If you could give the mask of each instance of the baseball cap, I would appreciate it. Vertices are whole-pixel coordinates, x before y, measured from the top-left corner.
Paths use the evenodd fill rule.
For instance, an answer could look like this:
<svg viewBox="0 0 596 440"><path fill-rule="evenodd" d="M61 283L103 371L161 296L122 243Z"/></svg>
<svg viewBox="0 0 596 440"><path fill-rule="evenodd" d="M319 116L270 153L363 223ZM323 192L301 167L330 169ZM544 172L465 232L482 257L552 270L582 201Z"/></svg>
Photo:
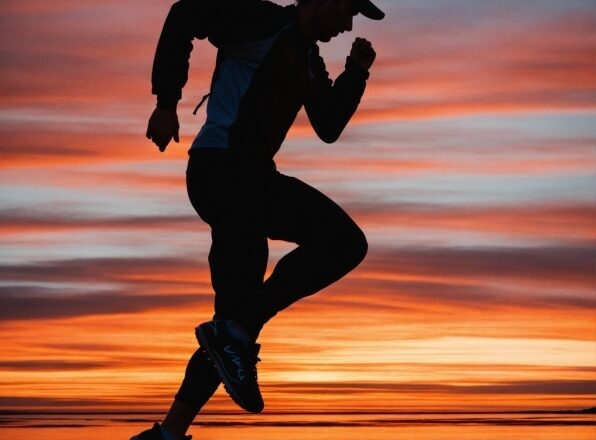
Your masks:
<svg viewBox="0 0 596 440"><path fill-rule="evenodd" d="M375 20L380 20L384 18L385 14L376 6L369 0L357 0L358 8L359 13L360 13L366 17Z"/></svg>

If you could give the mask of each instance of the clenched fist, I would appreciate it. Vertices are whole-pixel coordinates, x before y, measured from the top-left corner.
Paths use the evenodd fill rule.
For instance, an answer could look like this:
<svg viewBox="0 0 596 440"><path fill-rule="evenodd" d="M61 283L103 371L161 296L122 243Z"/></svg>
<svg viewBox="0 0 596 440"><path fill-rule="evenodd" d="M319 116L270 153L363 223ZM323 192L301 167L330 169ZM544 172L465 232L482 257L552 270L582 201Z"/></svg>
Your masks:
<svg viewBox="0 0 596 440"><path fill-rule="evenodd" d="M350 53L350 57L353 62L358 65L364 69L368 70L372 65L376 57L376 53L373 48L371 42L363 38L356 38L354 42Z"/></svg>
<svg viewBox="0 0 596 440"><path fill-rule="evenodd" d="M159 148L160 152L164 152L171 139L173 138L175 142L179 142L179 124L177 114L175 110L169 110L156 108L153 112L149 120L146 135L147 138L152 140Z"/></svg>

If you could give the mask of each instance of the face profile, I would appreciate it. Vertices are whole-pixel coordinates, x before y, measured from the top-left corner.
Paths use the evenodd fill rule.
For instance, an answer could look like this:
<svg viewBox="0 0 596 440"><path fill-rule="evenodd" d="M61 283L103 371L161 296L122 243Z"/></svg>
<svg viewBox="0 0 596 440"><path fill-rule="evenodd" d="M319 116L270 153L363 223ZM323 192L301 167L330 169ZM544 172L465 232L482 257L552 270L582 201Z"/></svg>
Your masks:
<svg viewBox="0 0 596 440"><path fill-rule="evenodd" d="M333 38L342 33L351 31L353 26L353 17L358 14L356 4L356 0L322 0L317 7L313 16L313 22L314 32L317 40L323 42L328 42Z"/></svg>
<svg viewBox="0 0 596 440"><path fill-rule="evenodd" d="M307 17L309 32L309 36L313 41L328 42L342 33L351 31L353 26L353 17L359 14L373 20L379 20L383 19L385 14L369 0L298 0L297 5Z"/></svg>

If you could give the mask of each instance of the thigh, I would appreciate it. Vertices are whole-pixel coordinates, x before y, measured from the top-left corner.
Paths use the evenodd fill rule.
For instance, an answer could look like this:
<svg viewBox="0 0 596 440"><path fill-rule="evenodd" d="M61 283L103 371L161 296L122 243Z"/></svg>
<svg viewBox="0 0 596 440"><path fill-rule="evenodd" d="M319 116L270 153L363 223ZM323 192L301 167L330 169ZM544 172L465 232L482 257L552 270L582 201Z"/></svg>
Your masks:
<svg viewBox="0 0 596 440"><path fill-rule="evenodd" d="M187 192L192 205L201 218L214 229L220 229L240 231L260 232L265 235L263 228L263 219L265 192L266 171L256 165L247 163L225 149L205 149L194 152L190 159L186 174Z"/></svg>
<svg viewBox="0 0 596 440"><path fill-rule="evenodd" d="M296 178L277 173L276 174L267 194L266 205L266 217L265 221L267 236L272 239L289 241L299 244L315 241L317 242L341 239L352 234L360 229L341 207L323 193Z"/></svg>
<svg viewBox="0 0 596 440"><path fill-rule="evenodd" d="M218 317L233 316L249 296L261 286L265 274L268 255L267 240L264 225L264 206L266 173L258 167L252 167L225 150L202 150L192 154L187 171L187 188L190 201L201 218L211 226L212 242L209 257L211 280L215 293L215 312Z"/></svg>

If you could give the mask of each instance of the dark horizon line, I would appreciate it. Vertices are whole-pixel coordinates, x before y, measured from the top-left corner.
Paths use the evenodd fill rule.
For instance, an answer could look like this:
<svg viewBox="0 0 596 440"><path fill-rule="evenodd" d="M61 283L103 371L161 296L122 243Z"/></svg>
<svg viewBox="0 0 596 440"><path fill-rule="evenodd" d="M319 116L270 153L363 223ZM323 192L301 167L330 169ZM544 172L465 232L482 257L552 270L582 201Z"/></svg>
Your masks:
<svg viewBox="0 0 596 440"><path fill-rule="evenodd" d="M506 411L500 410L490 411L486 410L480 411L449 410L435 411L274 411L262 413L265 415L421 415L434 414L438 415L445 414L596 414L596 407L578 409L528 410ZM64 411L58 410L54 411L24 410L0 410L0 416L29 415L155 415L163 415L163 411L152 410L144 411ZM204 411L202 415L238 415L245 414L236 411Z"/></svg>

